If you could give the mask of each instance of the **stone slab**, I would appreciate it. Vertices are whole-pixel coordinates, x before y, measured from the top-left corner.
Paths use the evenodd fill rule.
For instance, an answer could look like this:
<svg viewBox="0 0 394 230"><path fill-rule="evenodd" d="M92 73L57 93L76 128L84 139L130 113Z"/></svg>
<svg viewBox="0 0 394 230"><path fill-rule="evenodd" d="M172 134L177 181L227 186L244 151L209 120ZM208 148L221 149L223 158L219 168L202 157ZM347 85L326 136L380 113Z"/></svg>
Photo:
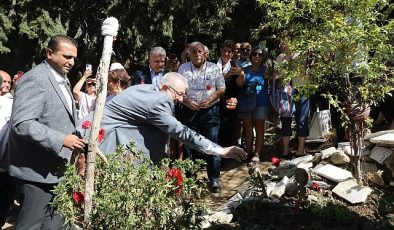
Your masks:
<svg viewBox="0 0 394 230"><path fill-rule="evenodd" d="M345 153L350 156L353 156L354 154L354 152L352 152L352 148L349 146L345 146L343 149L344 153ZM366 148L364 148L363 150L362 148L361 154L362 156L366 156L370 155L370 150Z"/></svg>
<svg viewBox="0 0 394 230"><path fill-rule="evenodd" d="M385 160L393 154L393 151L389 149L383 147L377 146L375 146L371 151L369 157L374 160L380 164L383 164Z"/></svg>
<svg viewBox="0 0 394 230"><path fill-rule="evenodd" d="M327 165L317 165L314 169L315 173L321 176L329 179L335 182L340 182L353 178L352 173L344 169L340 168L330 164L325 164Z"/></svg>
<svg viewBox="0 0 394 230"><path fill-rule="evenodd" d="M292 164L297 165L303 162L305 163L310 162L313 160L313 156L309 154L306 155L301 157L299 157L295 158L290 161Z"/></svg>
<svg viewBox="0 0 394 230"><path fill-rule="evenodd" d="M394 146L394 133L386 133L388 134L383 134L383 135L371 138L370 137L370 142L375 144L379 146Z"/></svg>
<svg viewBox="0 0 394 230"><path fill-rule="evenodd" d="M333 155L334 153L338 151L335 147L332 147L325 149L321 151L322 155L322 159L327 159Z"/></svg>
<svg viewBox="0 0 394 230"><path fill-rule="evenodd" d="M394 134L394 130L383 130L385 131L381 131L373 133L367 134L364 138L364 140L368 140L375 137L381 136L387 134Z"/></svg>
<svg viewBox="0 0 394 230"><path fill-rule="evenodd" d="M333 193L353 204L365 202L365 201L372 191L372 189L366 186L361 186L357 184L356 180L352 179L341 182L332 190Z"/></svg>

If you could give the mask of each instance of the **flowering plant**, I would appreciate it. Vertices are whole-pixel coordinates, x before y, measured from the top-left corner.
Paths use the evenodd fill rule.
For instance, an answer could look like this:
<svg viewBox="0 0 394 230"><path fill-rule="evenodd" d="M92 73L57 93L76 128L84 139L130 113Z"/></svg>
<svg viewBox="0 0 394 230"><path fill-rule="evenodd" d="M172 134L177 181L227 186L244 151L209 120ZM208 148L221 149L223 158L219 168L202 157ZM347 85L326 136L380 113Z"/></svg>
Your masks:
<svg viewBox="0 0 394 230"><path fill-rule="evenodd" d="M202 220L199 215L205 210L205 203L203 199L203 193L205 184L193 177L185 177L183 172L190 172L193 176L200 169L201 161L195 163L189 160L171 162L166 158L161 161L160 165L154 165L140 150L135 147L134 142L125 147L118 146L116 152L108 155L108 165L98 158L96 164L92 214L87 224L83 222L83 194L85 183L84 177L78 175L73 165L67 166L64 180L57 185L54 190L55 197L52 203L56 210L62 214L68 224L77 224L86 229L199 229Z"/></svg>

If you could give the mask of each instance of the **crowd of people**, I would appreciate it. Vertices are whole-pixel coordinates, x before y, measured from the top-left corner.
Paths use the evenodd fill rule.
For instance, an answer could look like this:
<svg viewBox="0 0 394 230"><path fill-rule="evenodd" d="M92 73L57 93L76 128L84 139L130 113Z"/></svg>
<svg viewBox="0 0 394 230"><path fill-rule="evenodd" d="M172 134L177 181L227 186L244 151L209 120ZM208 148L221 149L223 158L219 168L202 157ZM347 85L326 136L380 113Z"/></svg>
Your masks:
<svg viewBox="0 0 394 230"><path fill-rule="evenodd" d="M166 156L178 159L191 159L202 158L206 160L211 192L218 194L221 190L220 178L221 158L231 158L241 161L259 162L264 150L265 126L271 112L280 116L283 145L281 154L285 157L305 155L305 140L309 133L308 122L310 111L310 100L302 95L298 101L290 102L287 110L276 103L272 92L278 88L292 96L298 94L297 87L297 79L285 83L280 72L270 71L272 63L268 57L265 48L258 45L254 47L248 42L237 43L227 39L220 47L220 56L213 62L208 60L210 48L198 41L188 44L181 55L169 54L161 47L154 47L150 50L147 65L141 69L129 74L121 63L112 62L108 75L108 91L101 126L105 131L105 136L98 146L103 154L114 152L117 145L127 144L132 140L156 165ZM25 74L20 72L12 78L8 73L0 70L2 81L0 101L0 227L4 224L17 188L21 205L16 223L16 229L58 229L62 224L62 217L49 205L53 195L51 191L63 178L62 171L75 152L82 151L87 143L86 128L82 126L84 121L92 121L97 93L97 81L91 68L87 68L72 90L67 75L74 65L77 54L77 45L73 39L64 35L58 35L51 38L46 49L46 59ZM280 46L282 53L276 58L274 63L290 62L297 58L297 54L289 50L284 39ZM293 117L295 118L298 143L298 148L294 153L289 146ZM392 117L386 117L387 122L392 122Z"/></svg>

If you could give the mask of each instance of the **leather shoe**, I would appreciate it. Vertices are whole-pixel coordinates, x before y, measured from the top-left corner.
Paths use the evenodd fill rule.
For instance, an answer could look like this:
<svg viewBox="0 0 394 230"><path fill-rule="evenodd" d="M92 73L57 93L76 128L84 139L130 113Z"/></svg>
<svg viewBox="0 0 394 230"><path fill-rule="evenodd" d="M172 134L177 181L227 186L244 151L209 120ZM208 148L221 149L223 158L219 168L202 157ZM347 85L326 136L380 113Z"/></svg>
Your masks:
<svg viewBox="0 0 394 230"><path fill-rule="evenodd" d="M217 181L213 181L211 184L212 192L215 193L219 193L221 191L221 187L219 182Z"/></svg>

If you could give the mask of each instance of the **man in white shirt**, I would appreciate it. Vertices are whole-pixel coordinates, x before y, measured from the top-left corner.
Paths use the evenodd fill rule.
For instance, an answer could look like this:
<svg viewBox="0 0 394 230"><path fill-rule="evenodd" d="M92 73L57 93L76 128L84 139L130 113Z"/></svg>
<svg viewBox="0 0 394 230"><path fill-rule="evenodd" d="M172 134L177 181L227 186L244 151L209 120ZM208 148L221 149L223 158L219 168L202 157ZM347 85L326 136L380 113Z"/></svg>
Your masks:
<svg viewBox="0 0 394 230"><path fill-rule="evenodd" d="M220 97L225 93L225 82L221 71L216 64L206 61L207 51L203 44L199 42L193 42L188 47L188 51L191 61L185 63L180 66L178 72L187 80L189 87L186 97L183 104L186 105L181 108L179 113L181 121L187 126L195 130L210 140L216 143L218 142L218 134L220 126ZM208 178L211 184L212 192L216 193L220 191L220 185L219 181L221 162L220 157L210 155L206 156ZM190 157L196 154L189 149L185 149L186 154Z"/></svg>

